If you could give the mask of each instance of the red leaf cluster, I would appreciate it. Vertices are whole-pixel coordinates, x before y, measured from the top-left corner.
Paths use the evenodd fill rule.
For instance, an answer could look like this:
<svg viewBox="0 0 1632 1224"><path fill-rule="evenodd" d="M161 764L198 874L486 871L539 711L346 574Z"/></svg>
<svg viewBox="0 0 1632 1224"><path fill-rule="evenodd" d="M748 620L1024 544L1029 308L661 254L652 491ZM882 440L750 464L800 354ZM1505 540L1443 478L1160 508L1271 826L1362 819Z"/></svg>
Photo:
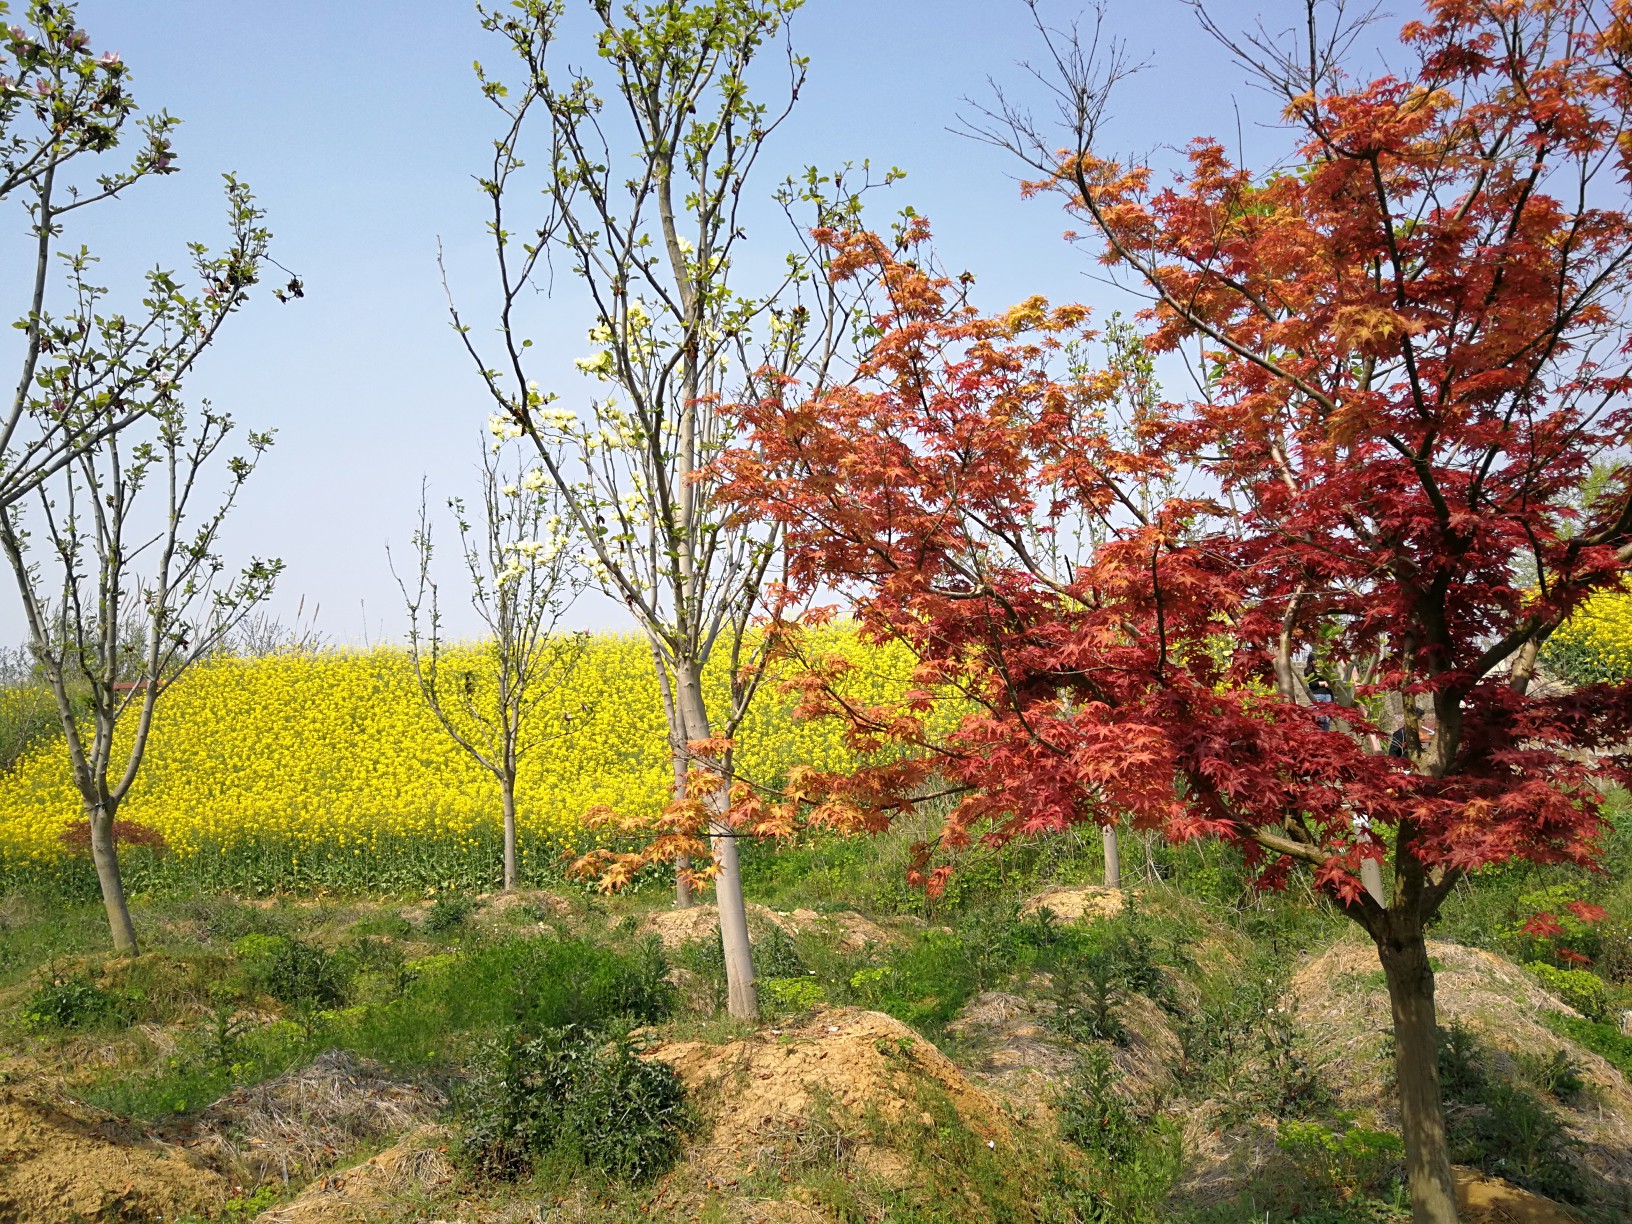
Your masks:
<svg viewBox="0 0 1632 1224"><path fill-rule="evenodd" d="M1177 840L1217 836L1239 845L1271 884L1298 858L1344 900L1359 903L1358 861L1391 853L1407 887L1441 895L1460 872L1512 860L1590 863L1598 847L1602 783L1629 778L1632 689L1623 684L1541 696L1527 686L1537 647L1584 598L1621 580L1632 554L1632 511L1624 467L1593 505L1579 498L1594 463L1618 457L1632 430L1625 302L1632 280L1632 217L1593 175L1628 164L1627 5L1589 22L1585 2L1521 0L1499 6L1438 0L1401 34L1413 72L1291 96L1294 167L1256 176L1233 164L1219 141L1195 141L1174 183L1076 150L1038 190L1058 190L1103 243L1103 259L1150 292L1149 350L1194 349L1207 371L1204 392L1181 401L1131 404L1119 371L1085 366L1099 339L1082 307L1030 300L1001 315L980 315L936 265L921 223L898 249L867 232L820 232L839 270L884 294L876 344L854 382L807 399L793 385L737 410L747 443L722 461L722 497L786 530L790 593L838 589L873 640L904 642L919 659L922 688L890 709L852 709L791 626L782 629L801 714L845 719L858 748L896 748L905 758L842 777L802 776L795 796L816 823L874 829L931 790L960 796L917 876L934 888L941 853L1123 816ZM1291 663L1314 655L1348 682L1343 708L1310 709ZM1407 718L1403 757L1389 756L1379 715L1390 695L1438 726L1431 739ZM967 712L949 734L928 733L932 694L954 695Z"/></svg>

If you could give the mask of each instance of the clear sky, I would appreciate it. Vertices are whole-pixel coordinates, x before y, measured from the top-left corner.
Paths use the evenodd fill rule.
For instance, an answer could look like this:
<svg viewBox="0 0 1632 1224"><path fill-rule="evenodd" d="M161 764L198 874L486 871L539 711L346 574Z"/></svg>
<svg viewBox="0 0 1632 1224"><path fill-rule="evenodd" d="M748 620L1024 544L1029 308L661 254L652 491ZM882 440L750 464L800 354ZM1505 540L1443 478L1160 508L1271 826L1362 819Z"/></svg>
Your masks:
<svg viewBox="0 0 1632 1224"><path fill-rule="evenodd" d="M229 529L229 559L276 554L289 565L273 610L288 621L301 598L333 641L398 638L406 623L384 546L407 544L424 475L435 497L470 491L488 405L448 324L435 258L442 240L458 293L474 304L486 283L480 199L472 183L495 131L495 114L474 87L472 60L501 66L509 53L480 30L470 0L81 0L80 17L97 50L116 50L130 66L139 103L180 116L180 174L148 182L71 234L104 256L104 281L129 301L146 265L180 266L188 238L216 242L222 233L218 174L232 169L249 182L269 212L277 259L304 277L307 299L282 307L262 292L228 328L189 386L252 428L276 428L279 438ZM793 25L796 46L812 58L809 88L763 164L760 189L802 166L868 158L909 172L892 196L931 217L944 260L977 274L977 300L992 310L1033 293L1126 307L1092 278L1092 261L1059 241L1064 221L1055 202L1019 200L1016 164L1006 154L947 132L966 97L989 98L988 77L1026 93L1023 60L1040 52L1021 0L810 0ZM1174 147L1203 132L1234 139L1239 121L1254 144L1253 124L1273 111L1225 60L1181 0L1111 0L1110 25L1151 68L1128 82L1113 104L1116 148ZM14 203L0 219L0 305L9 319L20 316L23 214ZM1212 8L1229 25L1287 26L1303 6L1290 0L1226 0ZM564 363L586 351L583 313L564 300L541 318ZM0 587L0 643L20 640L20 623L10 582ZM587 600L576 617L584 625L622 627L621 609ZM784 234L767 224L749 233L750 245L769 262L785 248ZM1069 20L1080 6L1067 0L1045 6L1051 18ZM591 389L563 377L563 403ZM450 608L456 632L471 625Z"/></svg>

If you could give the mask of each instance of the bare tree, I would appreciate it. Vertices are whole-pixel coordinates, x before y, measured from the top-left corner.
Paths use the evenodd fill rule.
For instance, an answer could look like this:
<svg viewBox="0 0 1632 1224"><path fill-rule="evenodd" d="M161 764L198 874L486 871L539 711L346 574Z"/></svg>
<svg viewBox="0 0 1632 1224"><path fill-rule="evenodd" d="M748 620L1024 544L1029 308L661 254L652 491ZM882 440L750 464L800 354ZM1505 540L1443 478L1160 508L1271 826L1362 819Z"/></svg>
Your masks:
<svg viewBox="0 0 1632 1224"><path fill-rule="evenodd" d="M116 950L134 955L137 945L120 874L114 828L118 809L137 777L146 750L158 698L192 663L209 654L271 590L283 563L256 559L236 575L227 572L218 552L220 530L241 488L272 441L269 433L248 433L248 456L227 458L225 494L205 507L200 483L234 428L230 418L205 408L191 415L172 394L147 406L144 424L104 436L38 486L31 501L0 508L0 546L12 568L23 604L32 655L55 700L75 784L89 822L92 854ZM128 737L115 734L132 723Z"/></svg>
<svg viewBox="0 0 1632 1224"><path fill-rule="evenodd" d="M714 505L711 463L733 440L722 401L761 396L777 380L797 378L816 388L835 376L855 318L823 273L821 247L808 241L775 282L758 294L743 294L732 264L744 237L744 188L769 138L790 112L805 79L806 61L786 47L787 88L774 107L754 100L747 84L767 43L781 35L800 0L699 0L636 6L589 0L596 52L614 79L606 101L583 72L555 63L564 0L525 0L519 5L481 10L485 27L505 38L524 69L514 87L479 71L483 90L505 116L491 171L480 183L489 200L501 295L499 365L485 360L456 308L452 317L503 416L531 439L573 522L583 531L588 565L601 588L629 609L650 645L664 703L677 792L701 776L709 793L689 796L705 807L733 1016L754 1017L757 1007L734 829L726 819L734 777L733 740L764 675L764 645L749 632L780 557L776 534ZM532 381L519 304L535 289L556 252L582 282L592 308L591 353L576 364L606 391L581 413L561 408ZM868 179L865 166L852 185L811 172L775 195L787 211L810 205L816 226L853 223ZM544 211L513 234L505 207L523 187L522 137L540 123ZM717 659L728 677L724 707L711 707L704 690L704 670ZM686 902L689 870L681 864L677 896Z"/></svg>
<svg viewBox="0 0 1632 1224"><path fill-rule="evenodd" d="M502 469L506 440L519 432L503 417L494 422L495 444L482 452L480 513L473 517L460 497L447 501L456 525L471 604L486 630L486 638L471 648L451 654L443 637L438 587L431 574L434 551L432 525L423 492L419 528L411 541L418 561L413 589L398 575L410 621L409 649L420 692L441 727L467 754L498 781L502 797L504 889L517 887L516 788L519 763L535 745L571 732L569 713L553 726L544 724L543 707L568 684L585 648L586 634L558 632L560 619L582 587L573 558L571 525L562 518L559 495L545 473L516 456L513 480Z"/></svg>

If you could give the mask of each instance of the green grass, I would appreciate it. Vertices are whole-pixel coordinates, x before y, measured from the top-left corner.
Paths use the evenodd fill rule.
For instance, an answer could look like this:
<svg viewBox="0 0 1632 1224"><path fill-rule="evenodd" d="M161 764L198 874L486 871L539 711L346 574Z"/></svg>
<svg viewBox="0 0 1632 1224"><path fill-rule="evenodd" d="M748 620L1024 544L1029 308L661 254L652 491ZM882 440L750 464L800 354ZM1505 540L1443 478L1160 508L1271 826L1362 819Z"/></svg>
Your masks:
<svg viewBox="0 0 1632 1224"><path fill-rule="evenodd" d="M1543 1011L1538 1018L1555 1034L1568 1039L1600 1056L1628 1077L1632 1079L1632 1037L1623 1034L1616 1026L1551 1011Z"/></svg>

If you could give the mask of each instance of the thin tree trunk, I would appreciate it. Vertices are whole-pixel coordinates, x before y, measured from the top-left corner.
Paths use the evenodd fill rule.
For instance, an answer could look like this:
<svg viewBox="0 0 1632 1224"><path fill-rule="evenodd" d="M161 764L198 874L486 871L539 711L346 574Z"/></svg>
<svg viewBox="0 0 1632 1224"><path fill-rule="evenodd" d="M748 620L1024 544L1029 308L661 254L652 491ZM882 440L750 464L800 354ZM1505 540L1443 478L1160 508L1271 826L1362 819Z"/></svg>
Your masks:
<svg viewBox="0 0 1632 1224"><path fill-rule="evenodd" d="M710 820L710 842L715 874L716 901L726 968L729 1014L738 1019L753 1020L758 1018L757 995L735 835L720 818ZM702 692L700 667L688 660L676 667L677 704L689 733L701 739L712 733ZM712 816L722 817L729 804L729 783L724 778L706 801Z"/></svg>
<svg viewBox="0 0 1632 1224"><path fill-rule="evenodd" d="M1387 903L1380 863L1377 859L1366 858L1361 860L1360 876L1363 886L1377 904L1386 909Z"/></svg>
<svg viewBox="0 0 1632 1224"><path fill-rule="evenodd" d="M1438 1035L1435 1006L1435 985L1421 924L1394 910L1389 916L1396 930L1378 944L1379 957L1386 977L1392 1010L1396 1051L1396 1072L1407 1176L1415 1224L1456 1224L1458 1217L1444 1121L1438 1065Z"/></svg>
<svg viewBox="0 0 1632 1224"><path fill-rule="evenodd" d="M503 805L503 827L504 891L514 891L518 885L516 830L515 778L507 775L501 778Z"/></svg>
<svg viewBox="0 0 1632 1224"><path fill-rule="evenodd" d="M87 808L90 826L92 855L109 924L115 951L120 954L134 956L138 954L137 942L124 891L113 833L114 812L107 804Z"/></svg>
<svg viewBox="0 0 1632 1224"><path fill-rule="evenodd" d="M1106 886L1119 889L1122 887L1118 834L1115 825L1105 825L1102 830L1105 866L1104 878Z"/></svg>
<svg viewBox="0 0 1632 1224"><path fill-rule="evenodd" d="M754 973L735 835L722 824L715 822L711 845L714 861L718 868L715 882L721 935L726 965L729 1014L738 1019L753 1020L758 1018L757 986ZM721 787L710 806L727 798L727 792Z"/></svg>
<svg viewBox="0 0 1632 1224"><path fill-rule="evenodd" d="M694 902L692 888L687 874L692 866L688 855L678 855L675 861L676 872L675 905L677 909L690 909ZM673 750L674 796L677 801L685 796L687 760L683 747L678 746Z"/></svg>

